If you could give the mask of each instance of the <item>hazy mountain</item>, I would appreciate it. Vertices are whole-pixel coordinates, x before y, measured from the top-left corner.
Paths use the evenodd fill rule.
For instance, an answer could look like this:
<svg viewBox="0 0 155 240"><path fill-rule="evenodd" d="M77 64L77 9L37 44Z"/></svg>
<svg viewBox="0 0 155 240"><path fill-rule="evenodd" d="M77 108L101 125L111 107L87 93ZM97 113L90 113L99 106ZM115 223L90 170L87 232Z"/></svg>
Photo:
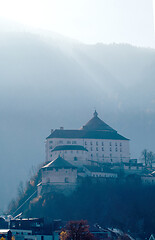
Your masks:
<svg viewBox="0 0 155 240"><path fill-rule="evenodd" d="M0 32L0 39L0 131L1 163L0 174L2 181L0 182L1 196L1 208L7 205L14 195L15 196L17 187L20 181L28 179L32 166L37 166L44 161L45 156L44 143L45 139L50 133L50 128L58 128L63 125L66 128L80 128L84 123L90 119L95 107L101 118L121 134L131 139L131 157L139 157L141 151L145 148L149 150L155 151L154 141L155 129L155 96L154 92L155 84L155 50L139 48L128 45L104 45L102 44L90 45L83 44L63 37L59 35L47 33L31 33L27 32L17 33L4 33Z"/></svg>

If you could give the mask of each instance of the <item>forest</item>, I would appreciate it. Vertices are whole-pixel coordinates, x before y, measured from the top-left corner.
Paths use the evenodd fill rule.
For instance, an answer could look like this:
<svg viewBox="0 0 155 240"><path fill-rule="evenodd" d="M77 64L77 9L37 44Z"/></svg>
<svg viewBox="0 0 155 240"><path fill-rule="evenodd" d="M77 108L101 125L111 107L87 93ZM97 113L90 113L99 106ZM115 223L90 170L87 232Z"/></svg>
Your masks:
<svg viewBox="0 0 155 240"><path fill-rule="evenodd" d="M96 223L103 227L117 227L124 231L129 231L135 233L147 233L145 234L153 233L155 228L155 186L145 186L140 184L126 183L112 183L108 182L102 183L100 181L93 183L90 178L85 178L79 185L76 190L69 195L66 196L60 192L52 192L40 196L34 195L30 201L25 201L36 191L36 187L39 181L40 176L38 171L38 173L31 181L27 183L27 187L23 190L19 189L18 198L14 200L12 200L8 208L8 213L14 216L22 213L21 217L50 217L54 219L61 219L65 221L79 220L83 219L88 221L90 225ZM22 206L19 210L19 206Z"/></svg>

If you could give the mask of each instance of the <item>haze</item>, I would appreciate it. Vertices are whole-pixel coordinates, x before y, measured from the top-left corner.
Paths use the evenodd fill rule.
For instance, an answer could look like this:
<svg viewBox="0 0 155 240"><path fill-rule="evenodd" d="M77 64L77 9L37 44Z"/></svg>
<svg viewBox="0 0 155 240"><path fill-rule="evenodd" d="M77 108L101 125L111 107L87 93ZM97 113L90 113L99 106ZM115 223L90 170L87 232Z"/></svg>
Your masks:
<svg viewBox="0 0 155 240"><path fill-rule="evenodd" d="M107 43L129 43L138 46L155 47L154 21L153 12L153 0L86 0L43 0L26 0L0 0L0 11L1 23L3 18L36 28L57 32L61 34L81 41L87 43L94 43L98 42Z"/></svg>
<svg viewBox="0 0 155 240"><path fill-rule="evenodd" d="M139 159L142 150L146 148L151 151L155 152L154 140L155 130L155 96L154 92L155 84L154 78L155 74L155 52L154 48L153 2L149 0L81 0L77 1L71 0L42 1L38 0L18 0L10 1L0 1L0 111L1 115L0 124L1 165L0 172L1 178L6 180L0 182L0 190L4 192L1 197L0 208L5 209L15 193L21 179L24 183L29 176L32 165L36 167L45 161L44 151L44 141L49 134L51 128L58 128L62 126L67 129L78 129L90 119L95 107L102 119L124 136L131 139L131 157ZM125 43L133 44L144 48L132 46ZM124 43L122 44L109 44L111 43Z"/></svg>

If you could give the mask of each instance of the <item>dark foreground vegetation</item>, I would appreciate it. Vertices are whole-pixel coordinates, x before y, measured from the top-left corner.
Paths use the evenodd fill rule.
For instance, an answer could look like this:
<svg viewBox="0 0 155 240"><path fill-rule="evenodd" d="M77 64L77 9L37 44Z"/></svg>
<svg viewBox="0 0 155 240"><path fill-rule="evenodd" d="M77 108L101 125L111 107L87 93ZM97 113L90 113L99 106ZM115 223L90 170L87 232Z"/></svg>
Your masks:
<svg viewBox="0 0 155 240"><path fill-rule="evenodd" d="M85 179L75 192L68 196L65 196L61 193L49 193L43 196L33 198L32 200L27 202L20 210L16 212L16 215L22 212L24 217L51 217L54 219L62 219L67 221L81 219L87 219L89 223L97 223L101 226L106 227L117 227L125 231L138 232L138 233L145 232L146 234L155 233L155 186L143 186L140 184L133 184L126 183L122 184L118 183L92 183L89 179ZM35 191L39 176L37 175L27 186L27 188L16 201L12 201L9 207L9 213L11 214Z"/></svg>

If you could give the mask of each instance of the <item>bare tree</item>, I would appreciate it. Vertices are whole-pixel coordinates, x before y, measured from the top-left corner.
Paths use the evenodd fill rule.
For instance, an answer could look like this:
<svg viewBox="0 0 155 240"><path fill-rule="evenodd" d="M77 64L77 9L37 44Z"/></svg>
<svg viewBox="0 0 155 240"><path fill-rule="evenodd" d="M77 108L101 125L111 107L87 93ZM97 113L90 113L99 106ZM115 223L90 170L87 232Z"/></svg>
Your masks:
<svg viewBox="0 0 155 240"><path fill-rule="evenodd" d="M23 197L24 191L24 185L22 181L20 181L18 188L18 196L20 199L22 195Z"/></svg>
<svg viewBox="0 0 155 240"><path fill-rule="evenodd" d="M144 149L142 152L142 159L144 162L145 166L147 166L148 162L148 153L147 149Z"/></svg>
<svg viewBox="0 0 155 240"><path fill-rule="evenodd" d="M148 149L144 149L142 152L141 157L142 155L142 159L144 162L145 166L150 167L152 168L152 164L154 159L154 153L151 151L146 150Z"/></svg>
<svg viewBox="0 0 155 240"><path fill-rule="evenodd" d="M148 163L151 168L152 168L152 164L154 159L154 155L152 151L151 151L149 152L148 153Z"/></svg>
<svg viewBox="0 0 155 240"><path fill-rule="evenodd" d="M89 224L88 226L87 221L81 220L79 221L70 221L67 225L66 230L64 230L60 236L61 236L61 239L72 240L93 240L94 238L94 236L90 233L89 228Z"/></svg>

